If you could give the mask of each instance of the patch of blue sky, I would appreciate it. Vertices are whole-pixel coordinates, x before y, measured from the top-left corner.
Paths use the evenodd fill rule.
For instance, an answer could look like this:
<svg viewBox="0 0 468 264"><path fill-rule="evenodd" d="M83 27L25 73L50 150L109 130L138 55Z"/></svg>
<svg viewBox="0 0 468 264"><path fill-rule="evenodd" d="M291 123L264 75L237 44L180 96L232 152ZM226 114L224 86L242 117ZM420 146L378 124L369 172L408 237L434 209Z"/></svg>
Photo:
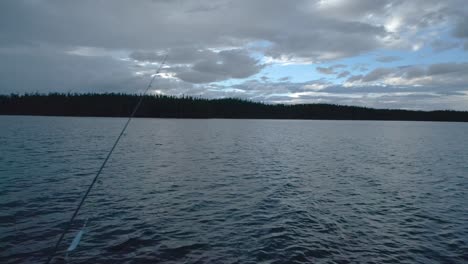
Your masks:
<svg viewBox="0 0 468 264"><path fill-rule="evenodd" d="M288 77L290 82L305 82L321 78L320 74L317 73L315 69L317 65L315 64L290 64L286 65L282 64L273 64L264 68L256 77L260 78L264 76L268 78L270 82L271 81L280 81L280 79Z"/></svg>
<svg viewBox="0 0 468 264"><path fill-rule="evenodd" d="M246 48L250 50L263 50L272 46L273 44L272 42L265 40L258 40L260 41L255 41L251 42L246 45Z"/></svg>
<svg viewBox="0 0 468 264"><path fill-rule="evenodd" d="M245 79L230 79L225 81L217 82L216 84L229 87L230 86L237 85L247 81L255 80L262 81L262 77L266 77L265 82L279 82L283 78L289 78L288 81L298 83L321 80L337 84L342 83L348 76L338 78L338 74L347 70L352 75L363 74L367 73L377 68L391 68L412 65L428 65L432 64L454 62L461 63L468 62L467 52L462 48L461 44L453 48L437 51L432 48L430 43L426 43L419 50L394 50L380 49L376 50L356 56L330 61L320 63L300 64L284 64L278 63L268 65L258 73ZM261 41L249 44L249 48L252 56L260 61L264 59L262 49L268 48L272 44L266 41ZM324 74L317 71L316 67L332 67L340 64L347 66L343 67L335 68L336 74ZM450 31L441 32L440 40L446 42L455 43L460 41L452 37ZM396 59L385 62L377 60L384 57L392 57Z"/></svg>

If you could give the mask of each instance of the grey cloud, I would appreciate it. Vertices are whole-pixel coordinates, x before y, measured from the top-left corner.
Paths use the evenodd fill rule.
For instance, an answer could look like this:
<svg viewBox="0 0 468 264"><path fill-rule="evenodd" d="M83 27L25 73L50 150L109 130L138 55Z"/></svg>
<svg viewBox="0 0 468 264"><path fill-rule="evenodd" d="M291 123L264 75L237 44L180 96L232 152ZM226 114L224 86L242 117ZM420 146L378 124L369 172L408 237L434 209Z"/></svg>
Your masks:
<svg viewBox="0 0 468 264"><path fill-rule="evenodd" d="M429 66L427 73L429 75L437 75L451 73L456 73L463 72L467 73L468 71L468 63L443 63L439 64L434 64Z"/></svg>
<svg viewBox="0 0 468 264"><path fill-rule="evenodd" d="M304 86L316 84L326 84L318 81L314 81L301 83L262 83L255 81L249 81L234 86L235 88L243 92L238 95L260 101L275 103L312 103L316 102L337 104L356 105L381 108L400 108L429 110L434 109L447 109L468 110L468 105L465 103L468 98L468 88L464 87L435 87L421 86L417 87L413 86L389 86L373 85L354 87L346 87L342 85L330 85L326 88L318 91L309 90Z"/></svg>
<svg viewBox="0 0 468 264"><path fill-rule="evenodd" d="M325 52L334 53L338 56L348 56L373 49L379 46L376 36L383 36L387 33L382 27L362 22L336 18L332 19L322 12L310 9L307 13L297 7L308 5L309 1L301 0L293 4L280 1L220 1L215 4L211 1L157 1L143 0L138 2L121 0L105 1L47 1L5 0L0 3L0 30L9 34L3 42L13 42L52 43L70 46L87 46L104 48L137 50L142 49L153 50L166 49L170 47L216 47L229 45L241 46L250 41L266 40L274 44L269 53L274 55L289 54L300 57L318 57ZM17 17L28 18L21 20ZM321 25L316 27L310 25Z"/></svg>
<svg viewBox="0 0 468 264"><path fill-rule="evenodd" d="M409 67L401 68L401 74L404 78L409 79L419 78L424 76L426 73L425 69L421 67L415 66L411 67Z"/></svg>
<svg viewBox="0 0 468 264"><path fill-rule="evenodd" d="M186 70L177 73L177 77L186 82L193 83L207 83L211 82L220 81L226 78L226 76L222 77L212 73L200 72L195 71L191 70Z"/></svg>
<svg viewBox="0 0 468 264"><path fill-rule="evenodd" d="M138 61L145 61L150 62L161 61L164 57L164 55L159 54L155 52L139 51L134 51L128 56L131 58Z"/></svg>
<svg viewBox="0 0 468 264"><path fill-rule="evenodd" d="M23 92L47 92L51 91L62 92L107 92L116 91L134 93L145 87L144 83L148 80L143 80L132 74L131 65L121 62L109 57L89 57L66 54L49 50L35 49L34 51L20 52L4 52L0 53L0 73L0 93Z"/></svg>
<svg viewBox="0 0 468 264"><path fill-rule="evenodd" d="M189 67L183 67L176 71L176 76L182 80L193 83L205 83L225 80L233 78L246 78L259 72L265 66L260 64L257 60L249 56L248 53L242 50L227 50L217 53L215 57L206 58L198 61Z"/></svg>
<svg viewBox="0 0 468 264"><path fill-rule="evenodd" d="M320 91L332 94L340 94L344 95L359 94L367 95L372 94L387 94L410 93L429 93L437 95L464 95L460 92L467 90L468 88L461 86L450 86L444 87L436 86L438 87L430 86L416 86L388 85L384 86L380 85L369 84L367 85L350 87L346 87L342 85L332 85Z"/></svg>
<svg viewBox="0 0 468 264"><path fill-rule="evenodd" d="M334 69L331 67L316 67L316 70L321 73L324 74L329 74L327 75L334 74L335 74Z"/></svg>
<svg viewBox="0 0 468 264"><path fill-rule="evenodd" d="M355 75L348 78L347 82L360 82L365 83L382 82L388 77L394 77L409 81L424 77L428 77L430 79L424 79L419 81L419 85L423 85L428 87L441 86L450 88L455 86L458 89L468 83L468 63L441 63L437 64L434 64L427 66L414 65L391 68L377 68L364 75Z"/></svg>
<svg viewBox="0 0 468 264"><path fill-rule="evenodd" d="M306 91L303 87L304 83L300 83L284 82L280 81L276 82L262 83L258 81L254 80L251 80L232 86L237 89L245 91L250 94L252 98L265 97L276 94L288 93L293 92L292 93ZM309 84L314 82L308 82Z"/></svg>
<svg viewBox="0 0 468 264"><path fill-rule="evenodd" d="M272 36L271 40L274 44L271 49L267 50L266 54L275 58L285 55L289 55L293 57L309 58L315 61L320 61L337 59L357 55L375 49L381 45L377 37L385 32L384 28L363 30L360 32L346 32L334 31L335 29L328 31L325 29L317 29L316 31L304 28L302 32L291 32L287 29L281 34L276 36ZM322 22L319 21L312 24L319 24ZM305 36L303 32L310 32ZM380 29L381 33L377 33Z"/></svg>
<svg viewBox="0 0 468 264"><path fill-rule="evenodd" d="M378 68L374 70L363 76L362 81L365 82L370 82L378 80L394 72L394 70L393 69L385 68Z"/></svg>
<svg viewBox="0 0 468 264"><path fill-rule="evenodd" d="M468 110L468 105L465 103L468 98L468 88L464 85L452 85L442 86L438 85L428 86L412 86L370 85L349 87L329 83L319 80L300 83L286 82L264 82L253 80L231 86L233 89L226 89L226 87L218 85L196 86L192 88L184 90L183 94L192 95L200 95L211 98L227 97L231 96L241 98L251 99L271 103L309 103L316 102L355 105L359 105L371 107L384 108L389 107L394 108L423 109L427 110L434 109L449 109ZM315 85L323 85L326 87L317 91L306 87ZM180 89L167 91L175 94L181 94ZM412 67L406 67L396 69L406 71Z"/></svg>
<svg viewBox="0 0 468 264"><path fill-rule="evenodd" d="M463 18L459 19L454 29L454 35L459 38L468 38L468 19L466 16Z"/></svg>
<svg viewBox="0 0 468 264"><path fill-rule="evenodd" d="M319 80L300 83L286 82L263 82L253 80L232 86L237 90L233 91L224 91L224 88L219 86L211 86L208 92L202 92L203 96L212 97L219 97L232 96L270 103L327 103L353 105L382 108L395 108L418 109L428 110L435 109L445 109L468 110L468 105L465 103L468 98L468 88L464 85L459 85L455 84L443 86L437 85L413 86L370 85L348 87L324 82ZM414 70L415 66L394 68L395 72L401 72L401 74ZM324 85L325 88L318 90L312 90L307 88L308 85ZM428 67L421 67L426 74ZM360 80L364 76L359 76Z"/></svg>
<svg viewBox="0 0 468 264"><path fill-rule="evenodd" d="M193 67L193 70L200 72L209 72L234 78L245 78L259 72L263 66L258 64L258 60L254 59L248 55L245 51L241 50L226 50L218 53L218 60L205 60L197 62Z"/></svg>
<svg viewBox="0 0 468 264"><path fill-rule="evenodd" d="M195 40L201 43L219 43L218 36L200 15L182 15L181 11L191 7L189 2L181 3L181 9L174 8L174 1L156 1L144 0L136 2L120 0L106 1L94 1L90 0L76 1L42 1L7 0L1 2L0 15L0 31L8 32L10 41L22 41L27 40L38 43L42 42L73 46L86 46L121 49L157 49L175 46L191 46ZM172 20L173 15L179 15L179 19ZM28 18L18 21L18 17Z"/></svg>
<svg viewBox="0 0 468 264"><path fill-rule="evenodd" d="M386 5L391 3L394 1L386 1L364 0L359 1L344 1L339 5L335 4L334 6L333 3L325 6L321 6L319 1L316 4L316 9L329 13L331 16L342 17L355 17L364 16L370 14L381 13L385 12Z"/></svg>
<svg viewBox="0 0 468 264"><path fill-rule="evenodd" d="M336 65L332 65L332 66L334 69L345 68L348 66L344 64L334 64Z"/></svg>
<svg viewBox="0 0 468 264"><path fill-rule="evenodd" d="M459 46L459 44L455 42L450 42L439 40L435 40L437 41L433 41L431 44L432 49L437 52L440 52L455 48Z"/></svg>
<svg viewBox="0 0 468 264"><path fill-rule="evenodd" d="M363 72L370 70L368 68L369 65L368 64L360 63L361 64L357 64L352 67L353 70L355 70Z"/></svg>
<svg viewBox="0 0 468 264"><path fill-rule="evenodd" d="M400 18L410 27L425 26L447 20L451 16L463 17L455 7L463 1L452 0L443 2L432 0L418 1L374 0L331 2L322 7L319 2L301 0L291 3L278 0L265 0L251 1L247 0L231 1L225 0L214 2L209 0L191 1L186 0L174 1L154 1L150 0L132 1L119 0L103 1L81 0L83 1L5 0L0 2L0 31L5 33L0 38L0 43L53 43L66 46L87 46L111 49L144 50L160 50L183 47L201 47L242 46L251 41L269 41L273 45L265 50L266 54L274 57L289 56L308 58L312 60L323 60L353 56L385 46L380 38L393 36L381 24L367 19L370 15L377 20L391 17L396 9ZM457 27L456 34L463 37L465 23L463 19ZM18 17L26 18L19 21Z"/></svg>
<svg viewBox="0 0 468 264"><path fill-rule="evenodd" d="M196 62L202 60L216 59L218 55L216 52L206 49L199 48L195 47L177 47L163 50L159 52L144 50L133 51L129 56L131 58L138 61L159 62L163 60L167 54L167 63L172 64L188 64Z"/></svg>
<svg viewBox="0 0 468 264"><path fill-rule="evenodd" d="M340 73L337 75L337 78L343 78L348 76L349 74L350 76L350 72L348 71L344 71Z"/></svg>
<svg viewBox="0 0 468 264"><path fill-rule="evenodd" d="M377 61L386 63L388 62L392 62L396 61L401 60L401 58L397 56L381 56L376 59Z"/></svg>
<svg viewBox="0 0 468 264"><path fill-rule="evenodd" d="M49 1L45 0L2 0L0 4L0 48L9 52L0 52L0 93L31 91L134 91L145 84L148 74L158 66L148 62L159 62L165 54L170 54L166 70L176 78L157 79L158 89L171 94L187 94L213 96L223 96L234 95L249 98L267 98L273 94L305 91L300 84L293 83L289 80L279 80L278 84L262 77L263 82L250 82L231 90L208 83L236 78L240 79L252 76L260 72L265 67L255 59L265 55L275 58L299 58L309 62L321 63L358 55L387 48L405 48L404 43L411 45L416 33L421 33L421 29L435 25L448 25L459 42L465 42L464 48L468 50L466 9L459 8L465 4L465 0L425 0L403 1L399 0L325 1L298 0L293 3L281 0L222 0L214 2L210 0L191 1L147 0L136 1L114 0ZM410 80L428 76L431 81L423 84L424 89L434 91L438 86L449 92L460 91L467 82L466 64L448 65L416 66L401 68L382 68L366 73L371 65L357 65L355 70L363 71L361 75L349 76L348 71L338 70L344 66L320 67L323 72L333 72L340 78L349 77L347 82L360 81L368 84L390 76ZM82 47L94 48L105 53L130 54L130 61L97 54L91 56L80 56L65 52ZM401 25L391 32L385 26L390 18L397 18ZM448 48L445 43L431 43L434 49ZM250 46L261 42L269 45L258 45L255 49ZM42 50L44 46L54 47L48 51ZM372 102L364 98L359 103Z"/></svg>
<svg viewBox="0 0 468 264"><path fill-rule="evenodd" d="M336 69L345 68L347 67L347 65L341 64L337 64L329 67L316 67L316 70L321 73L324 74L330 75L335 74L337 74Z"/></svg>
<svg viewBox="0 0 468 264"><path fill-rule="evenodd" d="M170 67L169 71L175 72L177 77L184 81L192 83L206 83L225 80L233 78L246 78L258 73L264 66L257 60L251 57L247 51L239 49L225 50L218 52L193 48L173 48L163 52L159 53L148 51L135 51L130 54L131 58L138 61L146 61L153 62L162 61L166 54L168 55L167 64L183 64L178 66Z"/></svg>
<svg viewBox="0 0 468 264"><path fill-rule="evenodd" d="M354 82L362 80L362 77L363 79L364 75L352 75L354 76L350 76L347 80L347 82Z"/></svg>

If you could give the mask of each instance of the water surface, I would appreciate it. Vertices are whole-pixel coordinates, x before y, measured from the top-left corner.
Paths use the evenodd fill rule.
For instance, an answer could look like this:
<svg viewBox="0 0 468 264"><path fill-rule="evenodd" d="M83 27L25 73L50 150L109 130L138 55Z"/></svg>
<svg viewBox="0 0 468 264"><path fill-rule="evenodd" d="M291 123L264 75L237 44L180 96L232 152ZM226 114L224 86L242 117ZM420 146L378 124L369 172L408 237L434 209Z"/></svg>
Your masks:
<svg viewBox="0 0 468 264"><path fill-rule="evenodd" d="M371 263L464 263L468 262L468 138L468 123L347 121L220 120L135 119L131 124L80 213L72 231L67 235L56 259L56 263L63 263L64 251L86 218L89 225L79 247L68 259L69 263ZM0 263L42 263L47 255L124 124L126 119L112 118L28 117L0 116Z"/></svg>

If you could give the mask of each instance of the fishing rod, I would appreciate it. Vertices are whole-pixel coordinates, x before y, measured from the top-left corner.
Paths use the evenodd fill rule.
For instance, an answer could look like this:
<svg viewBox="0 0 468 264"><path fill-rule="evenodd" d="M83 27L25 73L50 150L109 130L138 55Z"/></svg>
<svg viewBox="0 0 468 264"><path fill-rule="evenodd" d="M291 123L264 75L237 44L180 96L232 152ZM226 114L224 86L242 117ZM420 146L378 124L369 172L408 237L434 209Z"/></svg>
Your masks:
<svg viewBox="0 0 468 264"><path fill-rule="evenodd" d="M151 79L143 94L141 94L138 102L129 116L127 120L120 133L116 139L113 145L97 172L91 183L88 187L80 202L74 212L71 218L62 232L46 262L44 263L49 264L52 260L56 253L58 248L64 237L70 228L79 211L93 187L97 181L106 164L111 156L113 152L127 128L130 122L135 115L143 101L144 97L148 91L151 87L156 77L160 72L167 59L168 55L166 54L158 69ZM72 242L74 245L70 247L73 250L78 244L83 233L81 230Z"/></svg>

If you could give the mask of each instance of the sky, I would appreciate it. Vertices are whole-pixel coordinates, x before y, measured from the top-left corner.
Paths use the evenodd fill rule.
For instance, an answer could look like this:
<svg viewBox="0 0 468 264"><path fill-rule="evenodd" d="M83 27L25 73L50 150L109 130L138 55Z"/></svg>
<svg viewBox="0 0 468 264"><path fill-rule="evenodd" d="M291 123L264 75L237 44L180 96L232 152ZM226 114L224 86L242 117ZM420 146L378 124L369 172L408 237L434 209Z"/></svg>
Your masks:
<svg viewBox="0 0 468 264"><path fill-rule="evenodd" d="M168 59L149 92L153 94L184 95L211 98L237 97L267 103L327 103L370 107L432 110L437 109L468 110L468 5L466 0L272 0L126 0L0 0L0 94L47 92L142 93L166 54Z"/></svg>

